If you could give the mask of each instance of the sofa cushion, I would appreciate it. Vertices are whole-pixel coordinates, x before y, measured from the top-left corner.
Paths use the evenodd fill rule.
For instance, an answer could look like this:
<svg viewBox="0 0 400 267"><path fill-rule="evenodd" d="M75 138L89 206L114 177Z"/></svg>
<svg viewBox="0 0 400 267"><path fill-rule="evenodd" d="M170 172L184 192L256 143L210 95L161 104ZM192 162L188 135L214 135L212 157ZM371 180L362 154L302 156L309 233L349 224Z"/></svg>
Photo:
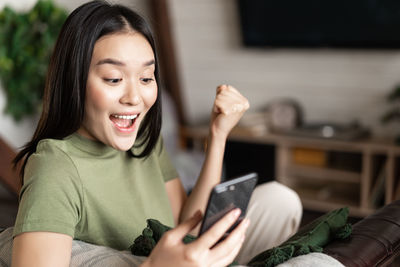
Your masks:
<svg viewBox="0 0 400 267"><path fill-rule="evenodd" d="M332 257L323 253L314 252L309 254L305 255L298 256L290 259L281 264L277 265L277 267L346 267L338 261Z"/></svg>
<svg viewBox="0 0 400 267"><path fill-rule="evenodd" d="M359 267L368 266L378 266L387 265L396 258L400 256L400 199L385 206L377 211L373 214L354 224L352 234L349 238L342 240L338 240L328 245L323 249L325 253L337 259L345 265L350 267L355 266Z"/></svg>
<svg viewBox="0 0 400 267"><path fill-rule="evenodd" d="M90 267L107 267L111 266L126 267L132 267L139 266L145 259L145 257L140 257L132 255L130 251L120 251L110 248L102 246L99 246L87 243L81 241L73 240L70 267ZM11 226L0 233L0 266L6 267L11 266L11 259L13 238L12 237L13 229Z"/></svg>

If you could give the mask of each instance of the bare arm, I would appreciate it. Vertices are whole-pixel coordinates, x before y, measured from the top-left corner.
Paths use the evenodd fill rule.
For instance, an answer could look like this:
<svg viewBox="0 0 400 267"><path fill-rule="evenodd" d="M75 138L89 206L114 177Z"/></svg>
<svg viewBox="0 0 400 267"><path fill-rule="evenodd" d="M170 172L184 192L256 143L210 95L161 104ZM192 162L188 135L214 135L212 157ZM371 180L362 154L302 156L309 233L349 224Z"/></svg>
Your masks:
<svg viewBox="0 0 400 267"><path fill-rule="evenodd" d="M178 177L169 181L165 184L168 197L171 207L175 225L177 225L180 223L179 219L182 208L187 199L187 196L183 186L180 179Z"/></svg>
<svg viewBox="0 0 400 267"><path fill-rule="evenodd" d="M47 267L47 266L51 267L56 266L65 267L69 266L71 256L72 244L72 237L64 234L49 232L26 232L28 233L23 233L15 237L13 242L12 259L12 267L23 267L27 266L32 267Z"/></svg>
<svg viewBox="0 0 400 267"><path fill-rule="evenodd" d="M222 137L215 137L209 136L208 140L208 144L206 152L206 157L201 171L198 179L194 188L192 192L185 203L180 214L180 221L184 221L192 215L193 215L196 210L201 210L203 214L204 214L208 198L211 191L214 186L220 182L222 170L223 159L225 147L225 139Z"/></svg>
<svg viewBox="0 0 400 267"><path fill-rule="evenodd" d="M171 181L166 183L167 191L174 214L175 221L182 222L189 218L198 210L204 212L211 189L220 182L225 146L227 137L232 128L235 126L249 106L248 100L239 93L235 88L225 85L217 87L217 92L211 116L209 135L207 145L205 161L195 186L192 192L188 198L180 193L182 188L182 184Z"/></svg>

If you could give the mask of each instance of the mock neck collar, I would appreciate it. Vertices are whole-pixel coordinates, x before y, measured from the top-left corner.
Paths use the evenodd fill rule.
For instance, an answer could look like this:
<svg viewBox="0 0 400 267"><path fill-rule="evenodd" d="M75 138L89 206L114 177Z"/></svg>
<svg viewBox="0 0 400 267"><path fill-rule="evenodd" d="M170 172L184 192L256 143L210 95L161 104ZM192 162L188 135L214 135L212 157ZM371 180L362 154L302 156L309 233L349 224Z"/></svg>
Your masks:
<svg viewBox="0 0 400 267"><path fill-rule="evenodd" d="M65 138L65 140L71 140L73 145L77 147L77 148L90 154L95 156L106 157L115 155L119 153L123 152L96 140L92 140L79 134L76 132Z"/></svg>

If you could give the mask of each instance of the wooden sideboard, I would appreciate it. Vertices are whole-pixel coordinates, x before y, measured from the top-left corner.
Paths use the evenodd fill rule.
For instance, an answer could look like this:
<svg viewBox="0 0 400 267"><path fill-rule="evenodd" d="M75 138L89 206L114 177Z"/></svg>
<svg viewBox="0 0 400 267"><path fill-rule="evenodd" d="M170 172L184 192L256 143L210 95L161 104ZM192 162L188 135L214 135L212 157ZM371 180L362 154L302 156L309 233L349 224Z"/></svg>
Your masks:
<svg viewBox="0 0 400 267"><path fill-rule="evenodd" d="M307 209L325 212L339 207L348 206L353 216L365 216L371 213L380 206L391 202L396 199L400 199L400 147L386 140L379 140L365 139L354 141L339 141L331 139L298 137L278 134L262 134L241 128L235 128L229 136L229 140L250 143L275 145L275 152L276 180L292 188L300 195L303 205ZM203 142L208 132L207 127L188 127L183 129L184 136L190 139ZM307 160L301 160L302 155L307 156L308 151L315 159ZM332 158L336 159L336 164L332 164Z"/></svg>

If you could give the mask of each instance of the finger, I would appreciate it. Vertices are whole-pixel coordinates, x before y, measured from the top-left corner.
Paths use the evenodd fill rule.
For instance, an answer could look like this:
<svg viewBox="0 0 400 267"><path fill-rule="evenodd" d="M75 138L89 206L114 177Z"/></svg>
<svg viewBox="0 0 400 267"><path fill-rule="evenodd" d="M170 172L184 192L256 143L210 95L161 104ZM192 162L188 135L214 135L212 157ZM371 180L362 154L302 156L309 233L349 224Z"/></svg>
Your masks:
<svg viewBox="0 0 400 267"><path fill-rule="evenodd" d="M222 255L228 251L234 250L237 246L241 247L245 237L245 234L250 222L249 219L244 219L226 238L213 248L213 253L215 253L215 255Z"/></svg>
<svg viewBox="0 0 400 267"><path fill-rule="evenodd" d="M240 92L233 87L229 85L222 85L217 88L217 93L213 108L214 113L222 113L227 115L233 113L241 113L246 111L250 106L248 101L245 97L240 94Z"/></svg>
<svg viewBox="0 0 400 267"><path fill-rule="evenodd" d="M228 94L235 95L241 97L243 97L242 96L238 90L233 87L229 85L222 85L218 87L217 88L217 95L225 93Z"/></svg>
<svg viewBox="0 0 400 267"><path fill-rule="evenodd" d="M214 103L214 110L216 113L220 113L227 114L230 112L230 106L231 106L238 101L233 99L232 98L232 97L228 95L222 94L218 95L217 96Z"/></svg>
<svg viewBox="0 0 400 267"><path fill-rule="evenodd" d="M218 94L224 90L228 89L228 85L226 84L221 84L223 85L219 85L216 89L216 93Z"/></svg>
<svg viewBox="0 0 400 267"><path fill-rule="evenodd" d="M218 221L208 230L198 238L199 242L205 246L207 248L211 248L217 241L221 239L228 229L235 223L239 216L241 212L240 208L235 208L235 209L231 211L228 213Z"/></svg>
<svg viewBox="0 0 400 267"><path fill-rule="evenodd" d="M229 115L230 111L230 104L225 101L224 100L219 98L215 100L214 111L217 113L221 113L227 115Z"/></svg>
<svg viewBox="0 0 400 267"><path fill-rule="evenodd" d="M221 92L225 90L231 91L236 93L240 95L241 95L239 91L234 87L228 84L221 84L223 85L219 85L217 88L217 93Z"/></svg>
<svg viewBox="0 0 400 267"><path fill-rule="evenodd" d="M244 98L242 94L234 87L230 85L225 85L227 84L220 86L217 91L217 95L222 93L226 93L232 95L234 95L240 98Z"/></svg>
<svg viewBox="0 0 400 267"><path fill-rule="evenodd" d="M215 101L215 106L214 111L228 115L228 114L235 113L241 113L247 110L249 106L248 101L238 101L229 96L219 96Z"/></svg>
<svg viewBox="0 0 400 267"><path fill-rule="evenodd" d="M221 103L217 103L214 108L214 112L219 113L226 115L240 114L246 111L246 106L242 104L237 104Z"/></svg>
<svg viewBox="0 0 400 267"><path fill-rule="evenodd" d="M237 90L233 88L232 90L224 90L217 94L216 99L221 98L225 98L238 103L241 103L247 106L248 109L249 105L247 98L246 98L240 94ZM232 91L233 90L235 91ZM235 93L236 92L238 93Z"/></svg>
<svg viewBox="0 0 400 267"><path fill-rule="evenodd" d="M232 98L232 100L234 100L238 102L239 103L244 106L244 110L246 110L250 107L248 99L243 96L238 90L233 87L229 87L229 89L224 91L224 93L229 94Z"/></svg>
<svg viewBox="0 0 400 267"><path fill-rule="evenodd" d="M226 239L214 247L210 252L210 258L216 263L220 266L225 266L231 263L235 258L239 252L243 244L245 236L245 233L249 224L249 219L244 219Z"/></svg>
<svg viewBox="0 0 400 267"><path fill-rule="evenodd" d="M213 266L227 266L231 264L235 259L239 252L242 246L242 243L235 246L232 250L228 250L225 252L228 252L228 255L225 255L214 260L214 262Z"/></svg>
<svg viewBox="0 0 400 267"><path fill-rule="evenodd" d="M223 91L217 95L215 99L218 100L218 99L222 100L223 99L230 102L235 103L244 103L247 99L243 98L245 97L238 96L230 92Z"/></svg>
<svg viewBox="0 0 400 267"><path fill-rule="evenodd" d="M234 87L230 85L228 85L227 88L226 92L227 91L231 93L240 97L243 97L243 95Z"/></svg>
<svg viewBox="0 0 400 267"><path fill-rule="evenodd" d="M202 218L202 214L200 210L198 210L192 217L183 222L173 229L171 230L170 231L174 233L177 237L181 239L197 226L200 222Z"/></svg>
<svg viewBox="0 0 400 267"><path fill-rule="evenodd" d="M233 94L234 94L241 100L240 102L244 104L245 108L246 111L250 106L248 99L241 94L237 89L231 86L228 86L228 91L232 93Z"/></svg>

